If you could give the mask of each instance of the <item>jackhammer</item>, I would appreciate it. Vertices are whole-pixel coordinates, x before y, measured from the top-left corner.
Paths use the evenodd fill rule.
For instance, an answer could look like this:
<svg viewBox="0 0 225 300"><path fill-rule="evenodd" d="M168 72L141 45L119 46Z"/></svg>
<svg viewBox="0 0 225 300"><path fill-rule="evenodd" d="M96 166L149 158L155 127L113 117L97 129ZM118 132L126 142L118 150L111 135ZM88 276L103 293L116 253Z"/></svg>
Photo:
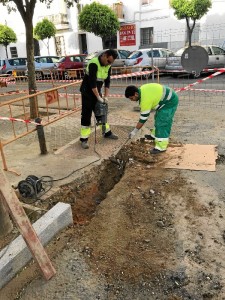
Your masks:
<svg viewBox="0 0 225 300"><path fill-rule="evenodd" d="M102 134L104 134L106 130L107 117L108 111L108 105L107 103L103 103L98 101L95 106L95 111L94 111L97 123L96 121L96 123L97 127L98 125L102 125Z"/></svg>

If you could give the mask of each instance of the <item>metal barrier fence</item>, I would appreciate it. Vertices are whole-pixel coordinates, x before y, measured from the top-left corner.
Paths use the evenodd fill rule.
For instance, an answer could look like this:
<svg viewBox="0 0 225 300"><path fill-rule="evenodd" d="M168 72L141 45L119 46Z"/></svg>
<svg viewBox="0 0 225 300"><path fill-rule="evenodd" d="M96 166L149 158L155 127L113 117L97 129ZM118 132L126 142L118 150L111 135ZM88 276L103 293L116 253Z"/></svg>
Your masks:
<svg viewBox="0 0 225 300"><path fill-rule="evenodd" d="M80 110L81 107L80 98L78 94L78 88L79 82L72 83L38 92L32 95L28 95L4 102L0 103L0 113L1 129L0 144L0 148L4 169L7 170L6 162L3 150L3 147L35 131L36 127L40 125L37 122L30 120L30 104L32 100L35 104L36 110L36 114L42 121L41 125L46 126L75 112Z"/></svg>

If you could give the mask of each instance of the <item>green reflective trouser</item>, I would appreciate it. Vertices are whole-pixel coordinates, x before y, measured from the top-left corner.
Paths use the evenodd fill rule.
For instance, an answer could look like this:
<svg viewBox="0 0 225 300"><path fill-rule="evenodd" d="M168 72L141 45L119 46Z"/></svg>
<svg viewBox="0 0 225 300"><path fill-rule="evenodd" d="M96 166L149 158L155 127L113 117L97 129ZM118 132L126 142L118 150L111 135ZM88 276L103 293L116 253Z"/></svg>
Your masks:
<svg viewBox="0 0 225 300"><path fill-rule="evenodd" d="M159 105L155 113L154 120L154 126L155 128L151 131L151 135L155 137L155 148L161 151L165 151L167 149L169 141L169 137L170 135L174 117L178 104L179 99L177 94L171 89L167 87L166 88L166 94L164 98L159 103Z"/></svg>

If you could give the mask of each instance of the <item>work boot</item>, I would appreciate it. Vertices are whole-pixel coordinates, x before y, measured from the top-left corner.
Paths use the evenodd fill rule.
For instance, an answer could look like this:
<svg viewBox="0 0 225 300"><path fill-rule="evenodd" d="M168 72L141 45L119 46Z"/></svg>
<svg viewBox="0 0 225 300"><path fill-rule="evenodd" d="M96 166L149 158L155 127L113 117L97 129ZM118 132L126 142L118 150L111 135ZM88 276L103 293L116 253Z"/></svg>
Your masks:
<svg viewBox="0 0 225 300"><path fill-rule="evenodd" d="M86 141L81 141L81 147L84 149L88 149L89 147L88 142Z"/></svg>
<svg viewBox="0 0 225 300"><path fill-rule="evenodd" d="M146 134L145 137L145 139L150 140L155 140L155 136L154 138L151 134Z"/></svg>
<svg viewBox="0 0 225 300"><path fill-rule="evenodd" d="M118 138L118 136L112 133L109 135L105 134L104 136L105 138L117 140Z"/></svg>
<svg viewBox="0 0 225 300"><path fill-rule="evenodd" d="M161 150L154 148L149 151L151 155L152 154L157 154L167 151L165 150Z"/></svg>

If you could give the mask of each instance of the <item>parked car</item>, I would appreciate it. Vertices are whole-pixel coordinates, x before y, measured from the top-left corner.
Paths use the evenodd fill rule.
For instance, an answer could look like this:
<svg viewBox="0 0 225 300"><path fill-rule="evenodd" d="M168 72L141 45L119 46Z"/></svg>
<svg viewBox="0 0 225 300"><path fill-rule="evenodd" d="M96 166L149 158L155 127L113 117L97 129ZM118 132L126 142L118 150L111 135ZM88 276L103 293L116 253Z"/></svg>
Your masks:
<svg viewBox="0 0 225 300"><path fill-rule="evenodd" d="M34 59L35 68L36 80L41 79L50 75L52 70L56 68L56 64L59 60L59 56L35 56Z"/></svg>
<svg viewBox="0 0 225 300"><path fill-rule="evenodd" d="M19 57L15 58L8 58L0 59L0 74L8 74L8 75L12 74L13 70L17 72L17 75L25 75L25 72L27 68L26 64L27 62L27 58L23 57Z"/></svg>
<svg viewBox="0 0 225 300"><path fill-rule="evenodd" d="M56 74L66 79L72 78L77 77L75 78L79 78L83 77L84 73L83 69L84 65L84 61L87 55L85 54L73 54L75 55L70 55L62 56L59 60L57 64L56 62L56 66L57 68L55 70Z"/></svg>
<svg viewBox="0 0 225 300"><path fill-rule="evenodd" d="M164 48L150 48L148 49L142 49L135 51L129 55L125 62L125 65L129 67L134 67L129 71L134 72L138 72L143 71L150 70L152 69L152 65L155 66L160 69L164 69L166 64L166 59L170 56L174 55L174 54L171 50ZM143 76L143 78L147 78L151 76L151 74L146 74L148 75Z"/></svg>
<svg viewBox="0 0 225 300"><path fill-rule="evenodd" d="M121 49L113 49L116 50L118 55L116 59L115 58L113 65L112 63L112 67L124 67L125 65L125 61L130 54L131 52L127 50ZM103 52L107 50L108 49L103 49L105 50L96 51L92 53L87 56L84 62L84 67L86 67L90 59L92 59L94 57L100 56Z"/></svg>
<svg viewBox="0 0 225 300"><path fill-rule="evenodd" d="M208 65L204 68L206 69L223 68L225 65L225 50L217 46L211 45L204 45L203 48L205 48L208 54L209 59L208 61ZM177 52L176 51L174 56L168 58L166 63L165 70L167 73L171 73L173 77L177 77L180 74L190 74L185 70L181 64L181 57L183 53L186 48L181 48ZM200 72L204 74L204 71Z"/></svg>

